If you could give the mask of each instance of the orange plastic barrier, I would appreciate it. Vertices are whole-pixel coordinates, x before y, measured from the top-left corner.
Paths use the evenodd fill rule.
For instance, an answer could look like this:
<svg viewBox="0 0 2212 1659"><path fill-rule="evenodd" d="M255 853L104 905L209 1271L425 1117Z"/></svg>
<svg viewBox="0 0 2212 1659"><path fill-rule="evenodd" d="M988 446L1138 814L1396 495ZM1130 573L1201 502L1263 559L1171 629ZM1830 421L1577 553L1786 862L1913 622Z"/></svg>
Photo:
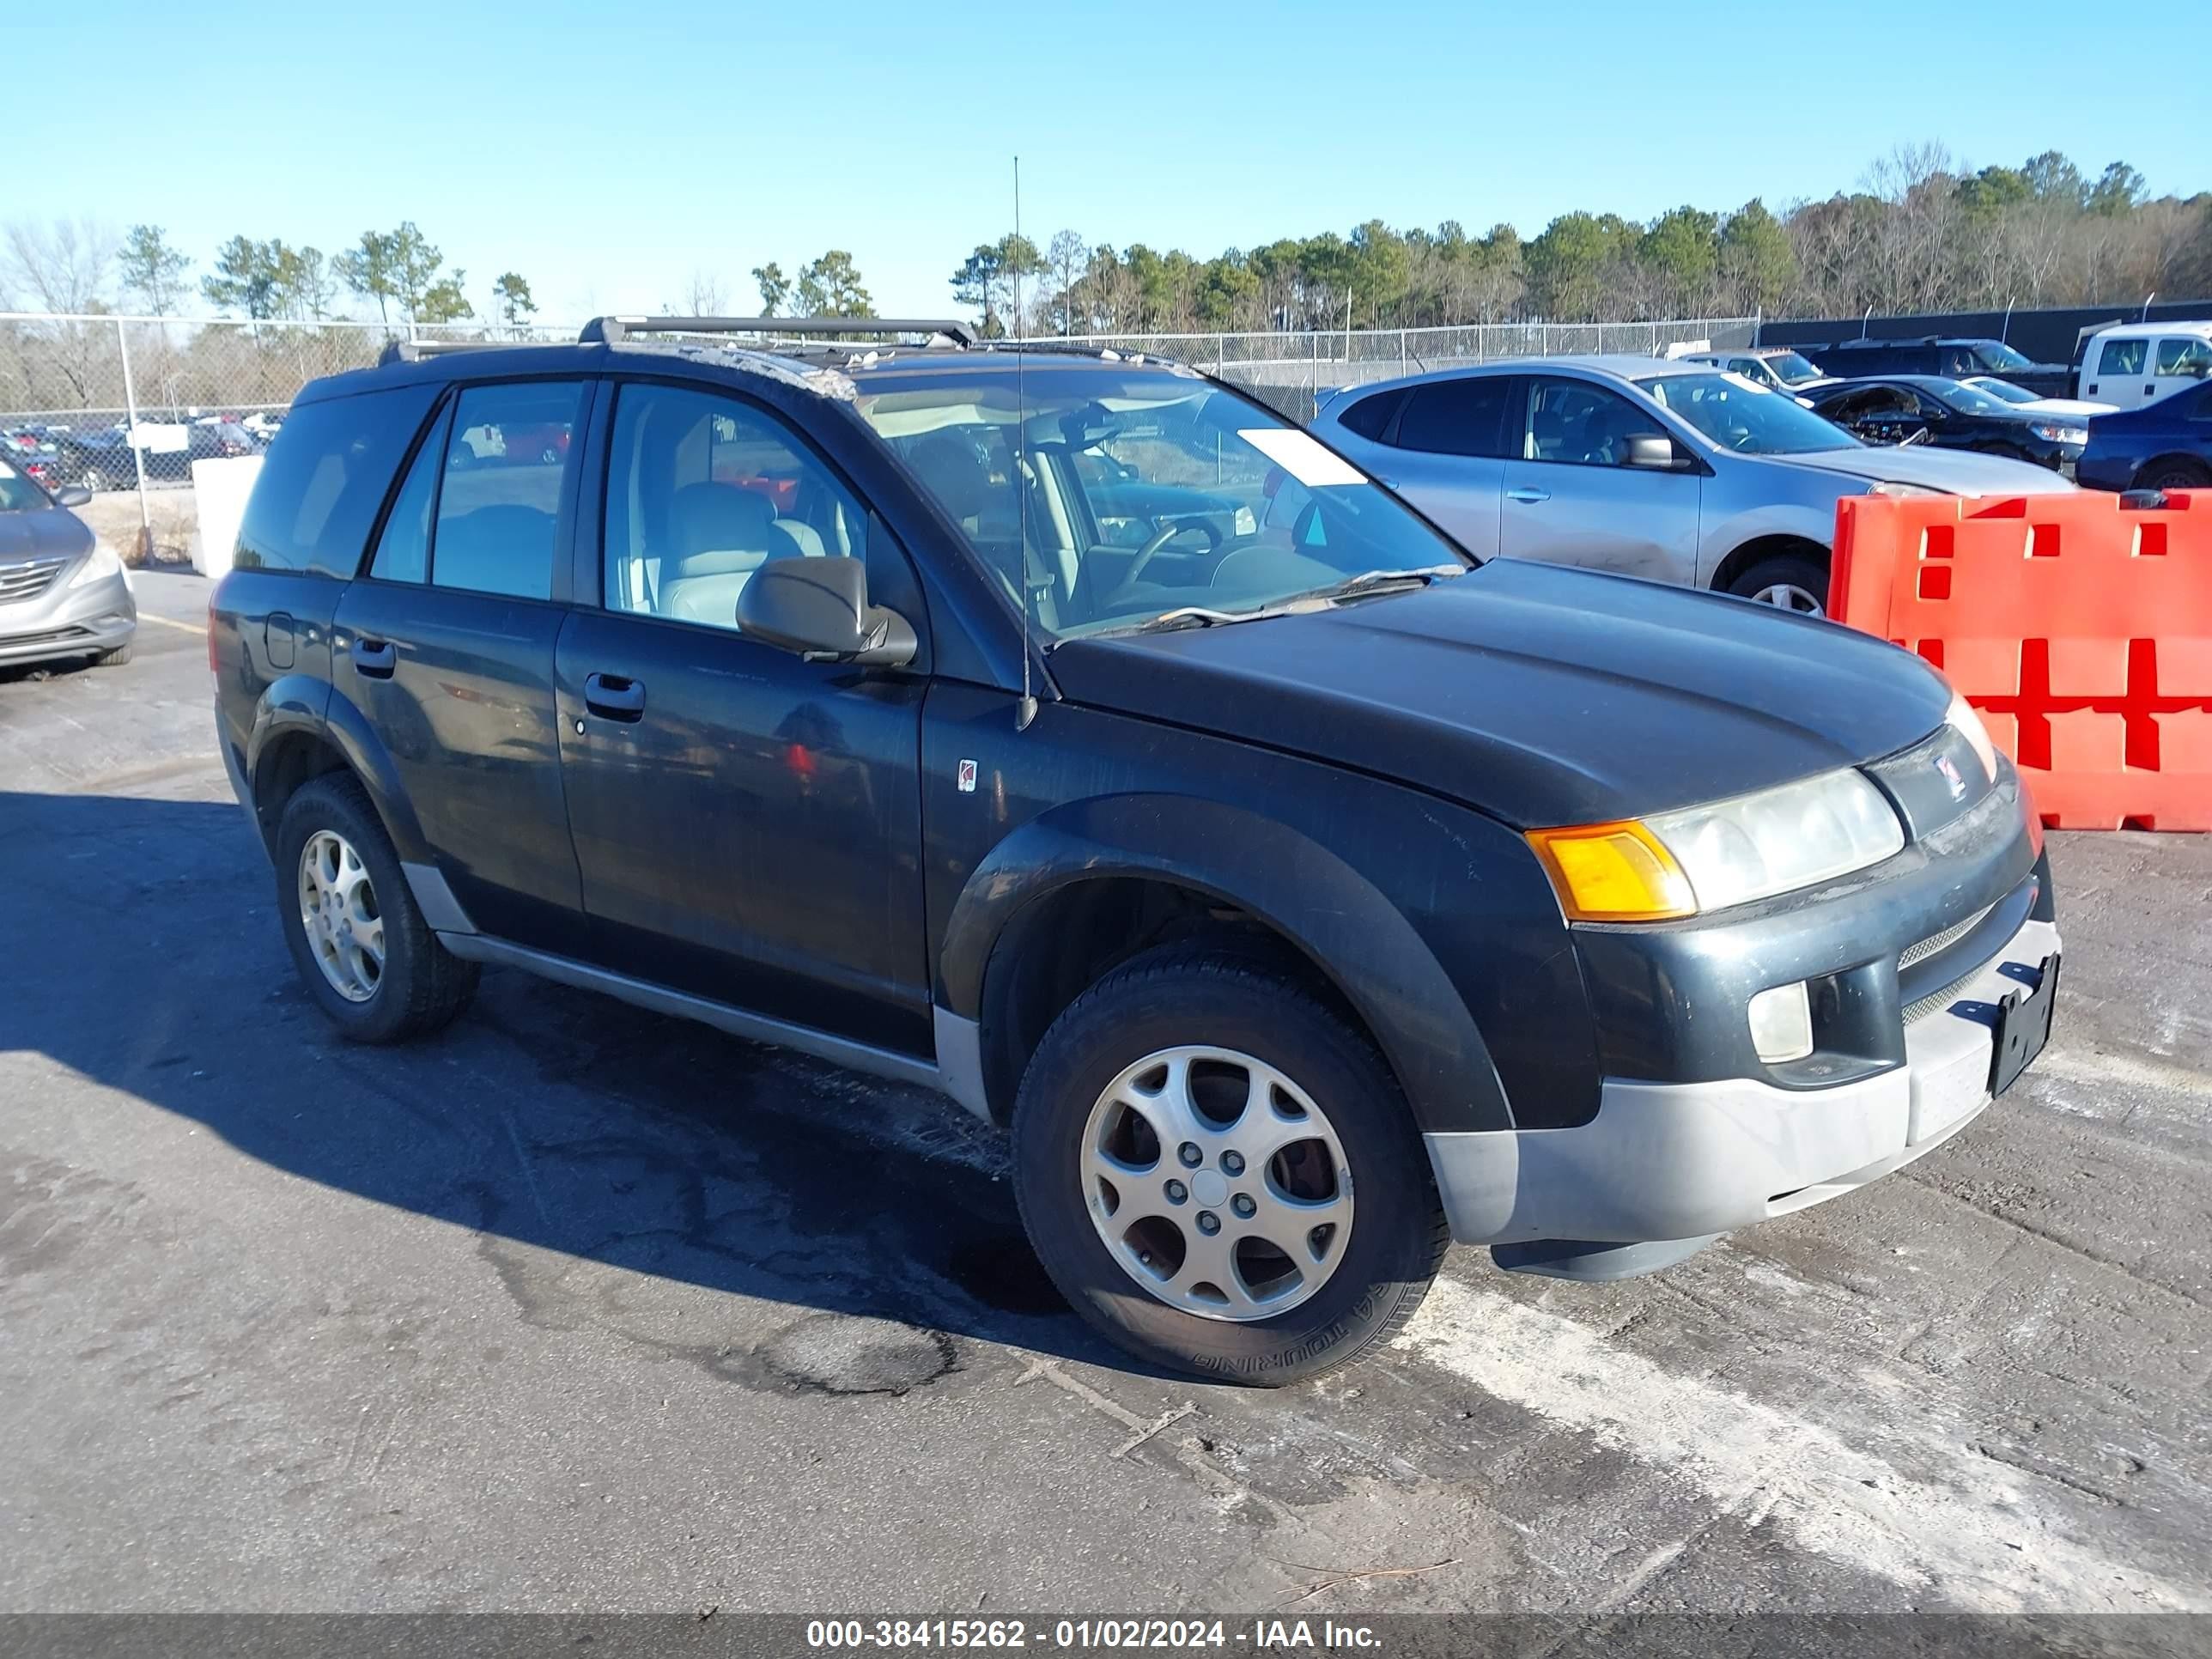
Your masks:
<svg viewBox="0 0 2212 1659"><path fill-rule="evenodd" d="M1831 586L1831 616L1923 655L1982 713L1994 740L2016 760L2046 826L2212 831L2212 491L2169 492L2161 510L2134 509L2108 492L2018 498L1847 497L1839 503Z"/></svg>

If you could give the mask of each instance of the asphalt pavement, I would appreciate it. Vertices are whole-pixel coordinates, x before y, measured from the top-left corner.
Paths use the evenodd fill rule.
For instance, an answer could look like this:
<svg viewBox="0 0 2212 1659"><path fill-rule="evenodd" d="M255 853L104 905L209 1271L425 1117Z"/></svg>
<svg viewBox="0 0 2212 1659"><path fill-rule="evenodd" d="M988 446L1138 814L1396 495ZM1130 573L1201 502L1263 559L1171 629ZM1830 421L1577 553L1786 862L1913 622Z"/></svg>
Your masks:
<svg viewBox="0 0 2212 1659"><path fill-rule="evenodd" d="M336 1042L299 988L276 929L274 881L215 755L198 577L145 573L137 660L0 685L0 1610L1298 1611L2154 1610L2212 1606L2206 1392L2212 1345L2212 837L2054 836L2068 975L2052 1044L2029 1077L1947 1146L1867 1191L1742 1233L1657 1278L1601 1288L1510 1277L1458 1249L1413 1327L1382 1357L1315 1386L1260 1395L1145 1374L1092 1339L1057 1300L1020 1237L998 1139L945 1101L501 970L452 1030L417 1048L369 1051Z"/></svg>

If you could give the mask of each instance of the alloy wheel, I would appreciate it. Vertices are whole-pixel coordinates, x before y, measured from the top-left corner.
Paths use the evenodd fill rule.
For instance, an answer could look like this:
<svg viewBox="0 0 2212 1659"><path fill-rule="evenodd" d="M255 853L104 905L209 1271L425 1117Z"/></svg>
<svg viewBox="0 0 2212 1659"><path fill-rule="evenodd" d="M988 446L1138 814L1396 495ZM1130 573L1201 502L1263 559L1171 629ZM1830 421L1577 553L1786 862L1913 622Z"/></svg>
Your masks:
<svg viewBox="0 0 2212 1659"><path fill-rule="evenodd" d="M1237 1322L1268 1318L1297 1306L1319 1291L1343 1261L1353 1223L1352 1181L1343 1146L1322 1109L1290 1078L1250 1054L1211 1047L1181 1047L1152 1053L1127 1068L1101 1093L1086 1121L1079 1153L1085 1205L1101 1240L1132 1280L1160 1302L1199 1316Z"/></svg>
<svg viewBox="0 0 2212 1659"><path fill-rule="evenodd" d="M1751 596L1755 602L1807 615L1818 616L1824 614L1824 606L1820 598L1799 586L1787 582L1770 584L1755 591Z"/></svg>
<svg viewBox="0 0 2212 1659"><path fill-rule="evenodd" d="M384 921L370 875L356 850L341 834L320 830L308 838L301 854L298 890L302 928L320 969L331 986L350 1002L368 1002L381 984L385 964Z"/></svg>

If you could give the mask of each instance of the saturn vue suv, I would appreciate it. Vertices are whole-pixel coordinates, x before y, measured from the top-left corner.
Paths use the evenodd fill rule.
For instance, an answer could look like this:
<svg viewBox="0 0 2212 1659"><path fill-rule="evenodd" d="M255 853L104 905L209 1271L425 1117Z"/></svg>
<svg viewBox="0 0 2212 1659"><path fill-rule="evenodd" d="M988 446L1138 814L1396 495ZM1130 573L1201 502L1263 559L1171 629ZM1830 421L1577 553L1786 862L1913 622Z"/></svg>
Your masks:
<svg viewBox="0 0 2212 1659"><path fill-rule="evenodd" d="M1595 573L1475 556L1345 456L1237 391L1183 367L1078 349L984 347L950 323L916 345L884 323L884 343L741 348L725 319L604 318L574 344L487 346L336 375L307 386L270 451L210 614L220 751L273 868L278 923L306 990L343 1036L371 1043L422 1036L462 1012L483 966L520 970L941 1091L1011 1134L1016 1201L1042 1266L1079 1315L1147 1362L1225 1380L1283 1384L1355 1359L1410 1317L1452 1238L1490 1247L1502 1268L1595 1280L1665 1267L1728 1231L1845 1194L1942 1144L2012 1083L2047 1035L2061 949L2039 821L2012 766L1925 661L1824 621ZM481 426L566 432L519 464L461 462L452 434Z"/></svg>

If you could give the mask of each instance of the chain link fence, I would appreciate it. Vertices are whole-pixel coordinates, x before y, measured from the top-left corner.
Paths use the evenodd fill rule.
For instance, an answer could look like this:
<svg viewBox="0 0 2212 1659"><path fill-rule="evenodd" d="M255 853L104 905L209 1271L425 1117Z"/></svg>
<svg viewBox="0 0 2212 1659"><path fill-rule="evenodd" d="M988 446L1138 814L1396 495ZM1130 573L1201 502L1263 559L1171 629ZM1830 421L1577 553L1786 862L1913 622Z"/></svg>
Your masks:
<svg viewBox="0 0 2212 1659"><path fill-rule="evenodd" d="M189 483L191 461L258 453L306 381L372 363L396 339L538 342L574 341L577 325L504 325L262 321L0 313L0 455L60 487L139 490L143 524L146 492ZM1717 347L1751 344L1759 320L1737 318L1589 325L1495 324L1436 328L1264 333L1109 334L1073 337L1070 343L1178 360L1216 374L1302 422L1335 390L1450 365L1503 357L1597 352L1656 356L1669 345L1702 340Z"/></svg>

